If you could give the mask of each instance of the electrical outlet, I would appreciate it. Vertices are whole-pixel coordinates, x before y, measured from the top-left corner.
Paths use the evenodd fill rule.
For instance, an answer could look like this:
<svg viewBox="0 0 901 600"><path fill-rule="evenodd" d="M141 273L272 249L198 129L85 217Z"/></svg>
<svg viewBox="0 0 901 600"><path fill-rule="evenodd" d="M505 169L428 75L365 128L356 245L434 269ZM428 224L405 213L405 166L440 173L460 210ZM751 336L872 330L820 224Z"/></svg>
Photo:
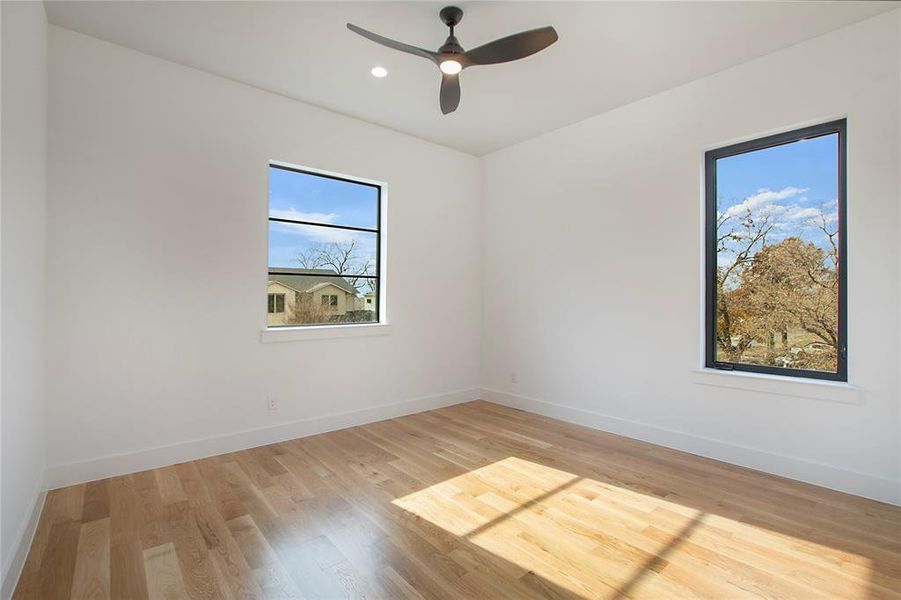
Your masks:
<svg viewBox="0 0 901 600"><path fill-rule="evenodd" d="M278 400L274 397L270 396L268 397L267 398L267 409L271 411L278 410L279 406L278 405Z"/></svg>
<svg viewBox="0 0 901 600"><path fill-rule="evenodd" d="M510 381L513 385L518 383L518 376L516 372L515 371L510 373Z"/></svg>

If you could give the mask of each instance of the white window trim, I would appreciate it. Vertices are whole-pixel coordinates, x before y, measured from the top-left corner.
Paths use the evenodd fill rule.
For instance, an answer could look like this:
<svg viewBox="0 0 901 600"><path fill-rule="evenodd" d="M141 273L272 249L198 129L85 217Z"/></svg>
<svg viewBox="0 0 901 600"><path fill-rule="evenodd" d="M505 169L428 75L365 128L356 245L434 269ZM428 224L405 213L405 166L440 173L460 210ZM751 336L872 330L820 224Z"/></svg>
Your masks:
<svg viewBox="0 0 901 600"><path fill-rule="evenodd" d="M756 373L705 368L699 368L692 371L691 380L696 384L728 388L763 393L858 405L864 403L864 391L859 387L849 383Z"/></svg>
<svg viewBox="0 0 901 600"><path fill-rule="evenodd" d="M355 324L327 325L314 325L294 327L273 327L264 329L260 335L261 343L295 342L327 339L381 336L390 334L391 328L388 323L359 323Z"/></svg>
<svg viewBox="0 0 901 600"><path fill-rule="evenodd" d="M351 323L336 325L311 325L292 327L268 327L268 312L264 312L260 337L261 343L307 341L311 340L362 337L388 335L391 330L388 319L388 263L387 259L388 217L388 187L386 182L275 160L269 160L267 167L273 165L296 169L315 174L346 179L380 187L379 265L378 322L369 323ZM263 195L267 200L263 214L264 231L268 232L269 218L269 182L267 177ZM268 294L268 272L264 279Z"/></svg>
<svg viewBox="0 0 901 600"><path fill-rule="evenodd" d="M704 234L706 227L705 152L721 147L818 124L848 118L848 114L829 114L790 126L763 131L732 139L709 144L703 147L698 155L699 177L699 243L698 266L700 277L699 314L700 366L689 373L694 384L719 387L798 398L812 399L845 404L860 405L865 402L866 390L849 382L845 382L740 371L732 371L705 367L706 281L706 242Z"/></svg>

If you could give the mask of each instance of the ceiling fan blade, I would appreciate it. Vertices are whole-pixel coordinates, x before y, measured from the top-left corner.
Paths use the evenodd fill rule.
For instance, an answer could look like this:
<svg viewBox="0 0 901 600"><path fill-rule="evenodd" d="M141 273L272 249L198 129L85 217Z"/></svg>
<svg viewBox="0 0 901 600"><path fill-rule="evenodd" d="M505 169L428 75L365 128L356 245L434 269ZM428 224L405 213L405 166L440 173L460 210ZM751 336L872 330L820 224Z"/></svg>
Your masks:
<svg viewBox="0 0 901 600"><path fill-rule="evenodd" d="M497 40L465 52L463 56L468 66L473 65L484 65L502 63L521 59L541 51L558 40L558 35L553 27L548 26L511 35Z"/></svg>
<svg viewBox="0 0 901 600"><path fill-rule="evenodd" d="M456 110L459 104L461 93L458 73L453 75L442 73L442 78L440 90L440 106L443 114L448 114Z"/></svg>
<svg viewBox="0 0 901 600"><path fill-rule="evenodd" d="M366 30L347 22L347 28L351 31L368 39L384 46L407 53L422 57L432 61L437 64L438 60L438 54L434 52L414 46L393 40Z"/></svg>

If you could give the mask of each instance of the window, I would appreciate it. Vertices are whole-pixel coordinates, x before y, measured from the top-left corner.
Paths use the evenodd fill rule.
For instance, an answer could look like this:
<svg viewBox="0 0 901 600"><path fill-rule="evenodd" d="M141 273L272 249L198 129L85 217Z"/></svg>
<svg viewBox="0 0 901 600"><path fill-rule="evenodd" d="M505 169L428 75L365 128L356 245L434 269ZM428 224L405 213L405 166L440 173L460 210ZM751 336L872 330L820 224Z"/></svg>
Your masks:
<svg viewBox="0 0 901 600"><path fill-rule="evenodd" d="M846 234L846 121L840 120L706 152L706 367L842 381L847 381Z"/></svg>
<svg viewBox="0 0 901 600"><path fill-rule="evenodd" d="M271 162L269 169L269 244L268 273L270 290L275 285L293 290L296 301L286 306L282 303L284 315L271 316L273 303L270 295L269 327L380 322L382 288L380 271L382 184L326 173ZM339 304L339 295L346 299Z"/></svg>
<svg viewBox="0 0 901 600"><path fill-rule="evenodd" d="M270 293L268 296L268 314L285 313L285 294L278 294Z"/></svg>

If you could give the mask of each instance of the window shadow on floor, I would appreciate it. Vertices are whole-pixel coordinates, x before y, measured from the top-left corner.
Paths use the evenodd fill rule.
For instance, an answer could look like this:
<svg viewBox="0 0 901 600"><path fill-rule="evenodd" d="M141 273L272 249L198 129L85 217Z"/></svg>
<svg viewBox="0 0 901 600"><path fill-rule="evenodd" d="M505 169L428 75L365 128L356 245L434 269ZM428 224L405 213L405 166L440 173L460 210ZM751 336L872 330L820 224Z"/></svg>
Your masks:
<svg viewBox="0 0 901 600"><path fill-rule="evenodd" d="M283 587L288 597L549 598L781 597L901 598L901 508L875 502L483 402L475 402L52 491L48 496L15 597L21 599L80 596L91 579L84 577L94 563L112 598L147 598L148 573L163 566L179 573L187 590L213 590L229 584L251 590L260 585Z"/></svg>
<svg viewBox="0 0 901 600"><path fill-rule="evenodd" d="M641 592L642 579L668 570L670 557L704 565L712 580L734 571L747 589L763 593L770 589L791 595L819 593L844 597L879 598L901 594L901 508L856 497L732 465L479 401L354 429L354 436L388 449L397 448L398 461L414 460L403 455L404 445L417 440L424 453L428 446L443 466L443 477L424 480L408 494L398 493L395 503L425 519L428 504L405 505L404 499L438 485L479 485L454 479L464 477L479 479L479 470L509 458L538 466L537 481L543 476L541 469L553 470L564 480L535 489L535 493L468 531L447 527L458 538L478 541L506 521L552 506L555 498L589 482L596 502L633 502L665 516L670 526L649 532L659 544L653 556L643 561L628 559L633 571L630 576L606 582L615 590L601 592L600 597L626 597ZM741 550L718 555L713 534L720 535L725 545L734 536ZM421 431L437 432L440 439L425 442ZM570 587L565 593L582 595ZM700 543L690 539L701 533ZM676 525L675 514L683 517Z"/></svg>

